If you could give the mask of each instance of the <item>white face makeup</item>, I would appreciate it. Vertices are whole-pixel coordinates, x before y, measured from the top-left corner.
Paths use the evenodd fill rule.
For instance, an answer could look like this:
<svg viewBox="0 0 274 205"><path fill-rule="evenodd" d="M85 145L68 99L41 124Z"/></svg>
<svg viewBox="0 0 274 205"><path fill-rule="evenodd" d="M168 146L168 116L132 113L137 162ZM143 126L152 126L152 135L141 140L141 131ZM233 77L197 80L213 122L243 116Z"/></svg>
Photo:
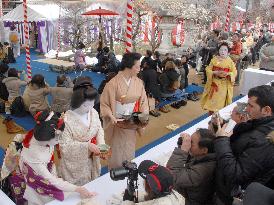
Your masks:
<svg viewBox="0 0 274 205"><path fill-rule="evenodd" d="M94 106L95 101L93 100L86 100L80 107L74 110L76 112L81 115L89 112Z"/></svg>
<svg viewBox="0 0 274 205"><path fill-rule="evenodd" d="M221 46L220 50L219 48L219 53L220 57L225 58L228 56L228 48L225 46Z"/></svg>

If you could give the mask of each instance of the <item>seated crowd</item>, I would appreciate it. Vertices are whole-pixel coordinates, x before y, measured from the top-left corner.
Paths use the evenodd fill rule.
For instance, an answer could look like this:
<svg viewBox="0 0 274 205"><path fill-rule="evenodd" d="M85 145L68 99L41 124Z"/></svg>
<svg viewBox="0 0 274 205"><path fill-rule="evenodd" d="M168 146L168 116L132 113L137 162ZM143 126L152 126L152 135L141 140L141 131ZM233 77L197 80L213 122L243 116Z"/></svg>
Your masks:
<svg viewBox="0 0 274 205"><path fill-rule="evenodd" d="M177 109L186 104L187 95L185 89L188 85L188 78L189 68L195 68L195 56L191 49L179 59L174 59L171 54L166 54L162 62L159 53L147 50L144 59L140 62L141 55L137 53L124 54L122 62L118 62L114 54L106 47L98 50L98 62L93 71L105 73L107 77L101 84L98 90L93 86L91 78L86 76L80 76L73 80L64 75L57 76L56 84L53 88L47 84L43 75L39 74L34 75L31 80L21 78L20 72L4 63L0 64L0 97L6 102L6 106L15 107L23 107L32 115L36 123L34 129L29 131L23 139L16 140L14 151L21 156L17 166L6 167L10 172L6 175L12 178L17 174L26 185L25 192L11 193L18 205L23 200L28 200L28 204L41 205L56 199L64 200L70 192L77 192L83 197L88 198L97 194L86 189L84 185L100 176L101 164L100 159L106 159L106 155L102 153L98 145L105 145L105 136L107 132L113 155L108 164L110 168L118 168L125 157L130 160L134 157L136 134L142 135L143 130L142 126L132 129L125 128L119 117L126 113L124 109L127 105L136 113L145 113L149 111L152 116L160 116L155 108L163 100L176 99L172 106ZM194 205L231 205L246 200L245 191L252 190L254 182L264 186L268 189L274 189L274 123L274 86L264 85L249 89L247 103L237 103L231 114L231 119L236 125L230 129L230 121L221 118L218 113L213 113L207 129L203 128L198 129L191 135L183 132L166 165L162 166L148 160L142 161L138 168L138 172L145 181L145 197L137 204ZM237 64L241 45L238 34L233 34L234 64L230 58L226 61L232 65L234 73L223 75L222 71L213 70L207 81L222 82L227 80L231 85L237 75L234 63ZM223 55L228 53L228 43L217 44L219 33L214 31L209 43L212 47L206 47L207 59L212 54L212 60L207 69L208 73ZM86 65L82 50L85 45L79 45L75 61L79 69L83 69ZM60 158L58 177L54 174L56 172L52 156L57 143L56 150ZM164 106L159 109L165 113L170 111ZM219 56L213 56L212 50L219 51ZM52 97L51 106L48 101L48 94ZM39 180L39 186L29 179ZM136 204L126 200L122 204ZM16 143L22 145L19 149ZM24 93L20 92L25 87ZM16 110L20 113L24 110Z"/></svg>

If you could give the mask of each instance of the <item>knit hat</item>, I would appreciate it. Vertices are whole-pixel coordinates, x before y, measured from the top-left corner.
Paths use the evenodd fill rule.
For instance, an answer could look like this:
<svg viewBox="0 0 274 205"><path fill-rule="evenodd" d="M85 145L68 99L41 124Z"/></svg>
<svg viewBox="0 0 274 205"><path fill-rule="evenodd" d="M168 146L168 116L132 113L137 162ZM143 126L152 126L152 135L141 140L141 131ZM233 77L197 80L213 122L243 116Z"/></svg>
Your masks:
<svg viewBox="0 0 274 205"><path fill-rule="evenodd" d="M173 188L173 177L171 173L167 168L157 164L154 162L150 160L143 160L145 161L141 162L138 168L138 171L141 177L145 179L151 189L157 197L161 197L170 194Z"/></svg>

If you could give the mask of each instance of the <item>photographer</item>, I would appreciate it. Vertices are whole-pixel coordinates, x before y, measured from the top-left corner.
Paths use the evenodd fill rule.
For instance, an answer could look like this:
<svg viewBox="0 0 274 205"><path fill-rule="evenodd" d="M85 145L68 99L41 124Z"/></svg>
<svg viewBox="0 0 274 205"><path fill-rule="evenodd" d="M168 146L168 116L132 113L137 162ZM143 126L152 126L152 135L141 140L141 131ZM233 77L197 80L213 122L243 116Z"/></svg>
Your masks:
<svg viewBox="0 0 274 205"><path fill-rule="evenodd" d="M246 110L251 119L251 120L237 124L233 130L233 134L225 132L226 124L221 127L219 119L218 122L218 130L216 134L217 137L214 142L214 146L216 151L217 164L216 179L217 188L216 189L218 200L218 204L222 204L229 205L233 203L233 197L237 200L242 199L242 190L245 190L247 186L253 182L258 182L270 188L273 188L274 172L274 147L273 143L274 135L274 118L273 114L274 108L274 87L266 85L250 88L248 95L248 105Z"/></svg>
<svg viewBox="0 0 274 205"><path fill-rule="evenodd" d="M148 160L143 160L145 161L141 162L138 168L139 175L145 180L145 189L146 193L143 200L142 198L140 203L135 203L131 201L130 196L124 196L124 200L121 205L131 205L135 204L142 205L180 205L184 204L184 198L177 192L173 188L173 177L170 171L166 168L157 164L152 161Z"/></svg>
<svg viewBox="0 0 274 205"><path fill-rule="evenodd" d="M213 205L213 195L215 191L214 186L214 174L216 163L215 155L214 150L214 140L215 136L210 130L206 129L198 129L197 131L190 136L190 135L186 133L182 133L178 141L179 148L175 148L167 164L167 166L171 171L174 177L175 189L186 198L186 205Z"/></svg>

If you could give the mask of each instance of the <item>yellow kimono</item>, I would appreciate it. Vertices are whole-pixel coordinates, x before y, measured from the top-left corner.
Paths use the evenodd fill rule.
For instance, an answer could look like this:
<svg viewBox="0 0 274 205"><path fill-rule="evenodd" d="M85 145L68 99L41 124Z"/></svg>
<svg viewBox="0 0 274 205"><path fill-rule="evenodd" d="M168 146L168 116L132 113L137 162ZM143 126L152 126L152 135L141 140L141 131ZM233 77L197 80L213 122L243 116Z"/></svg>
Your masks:
<svg viewBox="0 0 274 205"><path fill-rule="evenodd" d="M218 57L214 56L209 65L206 69L207 78L207 82L205 86L204 92L201 100L201 104L202 108L206 110L215 112L232 103L233 93L233 84L235 80L237 73L236 69L235 64L229 56L225 59L221 61ZM218 77L213 74L213 71L224 71L229 73L228 77L222 78Z"/></svg>

